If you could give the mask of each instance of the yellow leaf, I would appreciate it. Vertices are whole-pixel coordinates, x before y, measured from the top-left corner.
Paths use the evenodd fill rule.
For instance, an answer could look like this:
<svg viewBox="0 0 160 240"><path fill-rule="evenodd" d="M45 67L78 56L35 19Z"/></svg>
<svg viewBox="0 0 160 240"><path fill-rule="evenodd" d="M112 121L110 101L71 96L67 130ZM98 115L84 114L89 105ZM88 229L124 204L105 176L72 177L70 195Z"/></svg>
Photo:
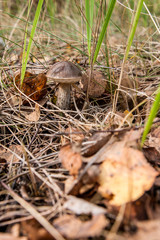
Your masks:
<svg viewBox="0 0 160 240"><path fill-rule="evenodd" d="M142 152L136 149L130 147L126 147L122 142L117 142L113 144L108 152L107 156L104 160L100 167L99 184L100 184L99 189L100 194L108 199L110 204L114 205L119 206L125 203L137 200L137 199L143 195L145 191L149 190L152 186L155 180L157 173L152 167L146 160Z"/></svg>

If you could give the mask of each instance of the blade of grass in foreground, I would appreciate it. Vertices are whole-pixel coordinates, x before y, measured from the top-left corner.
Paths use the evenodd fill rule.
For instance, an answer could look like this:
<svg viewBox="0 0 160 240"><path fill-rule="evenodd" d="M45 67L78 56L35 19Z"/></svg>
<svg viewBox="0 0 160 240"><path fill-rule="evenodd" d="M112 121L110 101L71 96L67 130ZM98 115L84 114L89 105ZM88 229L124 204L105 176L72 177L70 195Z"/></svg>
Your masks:
<svg viewBox="0 0 160 240"><path fill-rule="evenodd" d="M99 36L97 44L94 55L93 60L93 64L94 64L97 58L98 54L99 53L102 42L105 35L105 33L107 29L112 13L116 2L116 0L110 0L107 11L104 22L103 23L102 29Z"/></svg>
<svg viewBox="0 0 160 240"><path fill-rule="evenodd" d="M85 0L85 6L86 18L86 22L87 36L88 52L89 56L89 60L90 62L91 50L91 42L92 34L93 20L94 4L94 0Z"/></svg>
<svg viewBox="0 0 160 240"><path fill-rule="evenodd" d="M143 1L145 0L139 0L138 3L136 12L133 23L130 34L128 40L127 47L125 52L125 56L124 60L126 61L127 60L131 45L132 45L133 40L137 26L139 19L143 4Z"/></svg>
<svg viewBox="0 0 160 240"><path fill-rule="evenodd" d="M22 86L25 74L27 63L29 56L31 48L31 46L35 32L39 18L43 2L43 0L39 0L35 15L31 32L28 45L25 58L25 61L23 61L21 72L21 84Z"/></svg>
<svg viewBox="0 0 160 240"><path fill-rule="evenodd" d="M152 105L149 115L147 122L146 122L143 134L141 141L141 147L142 147L144 143L148 133L149 133L150 130L154 119L155 118L160 107L160 89L159 87L158 91L157 95L156 95L154 103ZM157 30L159 30L157 25L154 20L145 3L144 1L144 5L154 24ZM159 32L160 34L160 31L158 31Z"/></svg>
<svg viewBox="0 0 160 240"><path fill-rule="evenodd" d="M23 51L22 60L22 68L24 66L26 54L26 49L27 39L27 35L28 25L29 25L27 20L26 25L24 39ZM29 0L28 7L27 15L27 19L28 21L31 6L31 1Z"/></svg>
<svg viewBox="0 0 160 240"><path fill-rule="evenodd" d="M143 0L139 0L138 3L136 13L134 17L134 18L131 30L128 38L127 45L124 56L122 65L121 70L120 76L118 84L118 89L120 89L122 79L123 75L124 66L128 57L128 56L130 49L130 48L132 44L135 33L139 19L143 4ZM119 93L119 91L117 91L115 97L114 105L113 110L115 111L118 99Z"/></svg>
<svg viewBox="0 0 160 240"><path fill-rule="evenodd" d="M155 98L154 104L153 102L150 113L144 129L143 135L141 141L141 146L143 146L143 145L148 133L149 133L150 130L154 119L155 118L160 107L160 89Z"/></svg>

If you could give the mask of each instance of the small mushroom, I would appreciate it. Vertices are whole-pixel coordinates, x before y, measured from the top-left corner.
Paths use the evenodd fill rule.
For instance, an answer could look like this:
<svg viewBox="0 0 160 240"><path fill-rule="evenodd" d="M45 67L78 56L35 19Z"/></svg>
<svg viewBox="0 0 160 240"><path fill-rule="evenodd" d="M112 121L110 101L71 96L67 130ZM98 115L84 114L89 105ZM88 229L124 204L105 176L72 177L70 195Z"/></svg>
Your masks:
<svg viewBox="0 0 160 240"><path fill-rule="evenodd" d="M59 85L57 99L56 105L60 108L63 109L67 109L69 108L70 100L71 84L78 82L81 80L82 76L81 70L75 65L72 63L67 61L63 61L55 64L50 68L46 75L48 79L57 83L59 83Z"/></svg>

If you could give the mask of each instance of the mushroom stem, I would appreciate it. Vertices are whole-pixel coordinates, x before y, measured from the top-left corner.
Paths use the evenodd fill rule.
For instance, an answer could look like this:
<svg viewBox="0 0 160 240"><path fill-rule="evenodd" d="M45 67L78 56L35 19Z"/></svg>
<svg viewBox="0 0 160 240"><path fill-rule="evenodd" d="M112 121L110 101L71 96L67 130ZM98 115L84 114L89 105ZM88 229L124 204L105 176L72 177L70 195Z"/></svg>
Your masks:
<svg viewBox="0 0 160 240"><path fill-rule="evenodd" d="M69 109L70 99L71 84L65 83L62 84L62 82L59 86L57 100L56 105L60 108L66 110L64 109Z"/></svg>

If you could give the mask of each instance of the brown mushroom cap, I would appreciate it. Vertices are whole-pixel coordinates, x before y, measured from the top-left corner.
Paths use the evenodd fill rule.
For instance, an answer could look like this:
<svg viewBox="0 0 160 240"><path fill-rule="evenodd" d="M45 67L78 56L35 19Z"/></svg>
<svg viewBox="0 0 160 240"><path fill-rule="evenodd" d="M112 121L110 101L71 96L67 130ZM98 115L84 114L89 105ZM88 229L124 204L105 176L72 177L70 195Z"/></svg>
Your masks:
<svg viewBox="0 0 160 240"><path fill-rule="evenodd" d="M75 65L72 63L68 61L63 61L55 64L50 68L46 75L49 80L52 80L58 83L67 83L69 84L74 83L80 81L80 80L82 76L81 70Z"/></svg>

